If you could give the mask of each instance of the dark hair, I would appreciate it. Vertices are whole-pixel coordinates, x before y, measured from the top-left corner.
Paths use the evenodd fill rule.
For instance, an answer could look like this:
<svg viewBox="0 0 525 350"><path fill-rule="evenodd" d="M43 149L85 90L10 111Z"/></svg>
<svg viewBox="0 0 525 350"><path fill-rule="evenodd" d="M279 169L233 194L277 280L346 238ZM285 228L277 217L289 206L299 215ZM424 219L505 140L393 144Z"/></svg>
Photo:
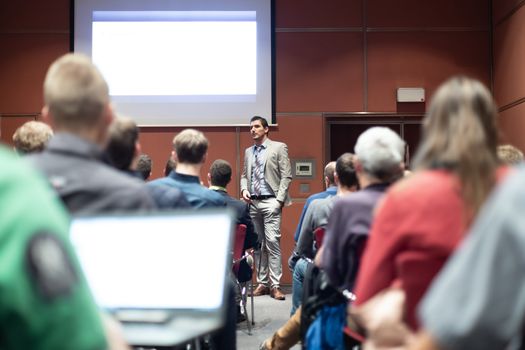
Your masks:
<svg viewBox="0 0 525 350"><path fill-rule="evenodd" d="M173 146L177 156L177 161L181 163L198 164L203 162L205 156L208 148L208 141L202 132L194 129L185 129L173 138Z"/></svg>
<svg viewBox="0 0 525 350"><path fill-rule="evenodd" d="M250 120L250 124L255 121L260 121L262 125L264 128L268 128L268 123L266 119L260 116L253 116Z"/></svg>
<svg viewBox="0 0 525 350"><path fill-rule="evenodd" d="M139 130L135 122L127 118L116 118L110 126L108 136L108 142L106 148L106 152L112 163L117 169L124 170L129 170L135 154L136 144L139 134Z"/></svg>
<svg viewBox="0 0 525 350"><path fill-rule="evenodd" d="M416 168L421 169L443 168L457 175L460 181L462 197L471 214L476 214L483 202L490 192L495 182L495 171L498 165L497 152L498 133L497 122L497 107L489 91L483 84L476 80L464 77L454 77L440 86L434 95L427 115L423 125L422 143L419 147L415 160Z"/></svg>
<svg viewBox="0 0 525 350"><path fill-rule="evenodd" d="M167 176L171 173L171 171L175 169L176 165L176 163L171 157L167 160L164 171L164 175Z"/></svg>
<svg viewBox="0 0 525 350"><path fill-rule="evenodd" d="M146 154L141 154L138 159L137 164L136 170L140 173L143 179L143 180L147 180L149 177L151 173L152 167L152 161L150 156Z"/></svg>
<svg viewBox="0 0 525 350"><path fill-rule="evenodd" d="M230 165L227 161L220 159L216 159L212 164L209 171L212 185L217 186L226 187L231 180L232 170Z"/></svg>
<svg viewBox="0 0 525 350"><path fill-rule="evenodd" d="M335 171L338 175L339 181L343 186L347 187L358 186L358 182L353 162L354 155L350 153L344 153L338 158L336 162Z"/></svg>

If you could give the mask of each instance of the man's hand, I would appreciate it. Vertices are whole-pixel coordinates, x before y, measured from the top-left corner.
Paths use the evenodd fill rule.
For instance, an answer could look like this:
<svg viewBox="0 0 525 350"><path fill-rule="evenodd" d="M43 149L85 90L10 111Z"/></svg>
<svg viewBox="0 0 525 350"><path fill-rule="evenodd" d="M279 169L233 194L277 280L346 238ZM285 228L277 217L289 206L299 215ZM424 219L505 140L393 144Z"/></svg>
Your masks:
<svg viewBox="0 0 525 350"><path fill-rule="evenodd" d="M250 193L246 190L242 190L241 192L241 196L242 200L243 200L248 203L251 203L251 198Z"/></svg>

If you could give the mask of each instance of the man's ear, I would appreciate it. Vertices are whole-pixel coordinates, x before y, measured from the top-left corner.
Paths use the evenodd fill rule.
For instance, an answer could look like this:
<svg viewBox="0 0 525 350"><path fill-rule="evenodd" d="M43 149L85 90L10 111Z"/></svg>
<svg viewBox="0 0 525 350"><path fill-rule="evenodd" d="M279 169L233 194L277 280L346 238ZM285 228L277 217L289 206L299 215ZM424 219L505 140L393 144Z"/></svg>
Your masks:
<svg viewBox="0 0 525 350"><path fill-rule="evenodd" d="M208 187L212 186L211 180L211 176L209 172L208 171L207 176Z"/></svg>
<svg viewBox="0 0 525 350"><path fill-rule="evenodd" d="M113 121L115 117L114 111L112 105L108 103L104 110L103 121L105 125L109 127L109 126Z"/></svg>
<svg viewBox="0 0 525 350"><path fill-rule="evenodd" d="M325 188L328 188L330 184L330 181L328 177L326 176L325 175L324 180Z"/></svg>
<svg viewBox="0 0 525 350"><path fill-rule="evenodd" d="M141 146L140 142L136 141L135 144L134 158L139 156L142 153Z"/></svg>
<svg viewBox="0 0 525 350"><path fill-rule="evenodd" d="M363 166L362 164L357 157L354 157L353 159L353 163L355 171L361 173L363 172Z"/></svg>
<svg viewBox="0 0 525 350"><path fill-rule="evenodd" d="M206 152L203 157L201 163L204 163L206 161L208 153Z"/></svg>
<svg viewBox="0 0 525 350"><path fill-rule="evenodd" d="M55 126L52 118L50 114L49 108L46 104L46 106L43 106L41 111L42 121L49 125L50 125L53 130L55 129Z"/></svg>

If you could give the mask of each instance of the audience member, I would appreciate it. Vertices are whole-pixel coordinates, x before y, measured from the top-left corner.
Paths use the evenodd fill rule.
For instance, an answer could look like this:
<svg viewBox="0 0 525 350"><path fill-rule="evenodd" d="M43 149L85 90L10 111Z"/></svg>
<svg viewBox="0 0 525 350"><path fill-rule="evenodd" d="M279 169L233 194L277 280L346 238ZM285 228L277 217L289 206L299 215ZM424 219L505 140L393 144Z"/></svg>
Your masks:
<svg viewBox="0 0 525 350"><path fill-rule="evenodd" d="M147 186L159 186L159 185L177 188L184 193L191 206L195 208L216 207L222 207L226 205L223 196L201 185L199 177L201 169L207 156L208 145L208 141L202 132L192 129L185 129L173 138L173 149L172 156L176 164L175 169L166 177L149 182Z"/></svg>
<svg viewBox="0 0 525 350"><path fill-rule="evenodd" d="M44 173L71 213L88 213L130 210L146 210L154 208L155 206L143 183L121 173L102 162L104 145L106 141L108 127L114 117L110 105L108 85L98 70L87 57L77 54L67 54L54 62L48 70L44 84L44 95L45 105L42 111L43 118L52 125L56 133L44 151L30 156L31 161L37 169Z"/></svg>
<svg viewBox="0 0 525 350"><path fill-rule="evenodd" d="M250 213L255 225L262 246L256 258L259 264L257 268L257 277L258 287L252 292L254 296L269 294L273 298L277 300L284 300L285 296L280 287L280 280L282 276L281 250L280 243L281 233L280 228L283 206L291 204L288 194L288 190L292 177L287 145L283 143L268 139L269 128L266 119L259 116L253 116L250 121L250 133L255 145L246 149L243 170L241 178L241 197L250 204Z"/></svg>
<svg viewBox="0 0 525 350"><path fill-rule="evenodd" d="M12 137L15 150L20 154L27 154L37 152L41 152L45 147L54 134L50 126L42 122L36 121L30 121L25 123L16 130Z"/></svg>
<svg viewBox="0 0 525 350"><path fill-rule="evenodd" d="M354 167L361 190L336 202L330 216L321 255L320 266L327 274L332 285L338 289L352 291L354 286L356 274L359 266L359 253L351 255L348 251L352 246L352 241L360 237L368 237L374 209L389 185L403 176L404 167L403 162L404 157L405 143L398 134L385 127L374 127L367 130L360 135L355 146Z"/></svg>
<svg viewBox="0 0 525 350"><path fill-rule="evenodd" d="M523 318L525 314L525 257L523 253L525 246L525 235L523 211L525 210L525 171L522 167L517 173L509 176L495 193L480 213L470 233L439 274L421 303L420 311L421 321L424 330L410 349L488 349L522 349L524 344L523 333Z"/></svg>
<svg viewBox="0 0 525 350"><path fill-rule="evenodd" d="M291 315L293 315L301 303L303 292L303 284L304 278L308 265L312 263L316 253L314 246L314 231L319 228L326 228L331 211L336 198L356 191L358 187L357 179L353 163L353 154L349 153L345 153L338 158L336 162L329 163L335 165L332 173L333 181L336 185L337 197L330 195L324 198L314 199L307 208L301 228L298 242L289 260L289 266L293 274L292 295L292 304Z"/></svg>
<svg viewBox="0 0 525 350"><path fill-rule="evenodd" d="M246 237L244 245L244 250L246 251L256 247L258 238L251 218L249 214L249 208L247 204L228 195L226 187L231 182L232 169L230 164L226 161L221 159L216 159L211 166L208 175L208 179L210 184L209 188L222 196L226 203L226 206L233 208L235 210L237 218L237 224L242 224L247 226ZM238 278L240 282L245 282L250 280L252 276L252 271L249 265L243 260L240 266Z"/></svg>
<svg viewBox="0 0 525 350"><path fill-rule="evenodd" d="M133 120L123 117L117 117L111 124L109 130L108 141L106 147L106 153L110 161L116 168L133 177L142 179L142 174L132 170L132 166L136 161L141 151L141 147L139 141L139 128ZM146 188L155 202L158 208L164 209L175 208L184 208L190 206L184 195L179 189L171 187L159 185L160 186L147 186Z"/></svg>
<svg viewBox="0 0 525 350"><path fill-rule="evenodd" d="M232 172L231 166L226 160L218 159L212 163L208 174L209 188L223 196L227 207L231 207L235 210L237 218L237 224L246 225L246 234L244 242L243 249L246 253L256 247L258 237L254 230L254 226L249 213L249 208L247 204L228 195L226 187L230 183ZM236 278L242 284L252 279L252 268L244 258L239 264L239 268ZM240 307L238 307L238 323L246 317L240 313ZM239 302L240 295L237 295L237 302Z"/></svg>
<svg viewBox="0 0 525 350"><path fill-rule="evenodd" d="M142 179L146 181L151 177L152 171L152 160L150 156L146 154L140 154L136 163L135 170L140 174Z"/></svg>
<svg viewBox="0 0 525 350"><path fill-rule="evenodd" d="M519 164L523 163L524 157L523 153L519 149L509 144L505 144L507 145L502 145L498 146L497 151L498 158L502 163L510 166Z"/></svg>
<svg viewBox="0 0 525 350"><path fill-rule="evenodd" d="M413 330L418 328L415 309L430 283L464 235L467 228L494 185L498 172L502 176L503 171L498 171L497 144L496 106L489 91L478 81L461 76L446 81L437 91L432 100L428 114L424 122L422 142L414 162L416 170L413 175L397 184L389 191L377 213L363 257L355 291L357 298L354 305L361 305L397 280L406 295L406 321Z"/></svg>
<svg viewBox="0 0 525 350"><path fill-rule="evenodd" d="M294 236L294 240L297 242L298 241L304 218L309 205L315 200L335 196L337 192L337 190L334 178L335 166L335 162L333 161L327 164L324 169L324 181L325 191L314 194L308 197L305 203L302 211L300 217Z"/></svg>
<svg viewBox="0 0 525 350"><path fill-rule="evenodd" d="M226 207L224 196L201 185L199 177L201 169L207 156L208 144L208 140L202 132L192 129L185 129L175 136L173 140L173 146L172 157L176 165L174 170L166 177L149 182L147 186L165 186L177 188L182 191L193 208L201 208ZM215 334L212 341L216 348L221 349L236 349L236 319L235 294L233 285L230 285L228 299L226 326Z"/></svg>
<svg viewBox="0 0 525 350"><path fill-rule="evenodd" d="M64 349L105 349L107 345L100 316L78 263L73 249L68 239L69 219L63 205L50 190L48 185L31 169L3 147L0 151L0 163L10 165L4 167L0 173L0 224L0 239L2 243L0 283L1 288L0 299L1 306L0 319L1 336L0 341L0 348L5 349L57 350Z"/></svg>

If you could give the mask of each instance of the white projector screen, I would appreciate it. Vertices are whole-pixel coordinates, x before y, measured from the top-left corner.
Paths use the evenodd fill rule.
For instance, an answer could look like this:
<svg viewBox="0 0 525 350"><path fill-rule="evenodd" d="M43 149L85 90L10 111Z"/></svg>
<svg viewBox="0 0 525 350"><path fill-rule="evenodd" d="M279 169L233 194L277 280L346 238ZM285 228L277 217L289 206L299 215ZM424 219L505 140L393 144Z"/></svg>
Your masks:
<svg viewBox="0 0 525 350"><path fill-rule="evenodd" d="M273 34L273 0L193 0L189 1L137 0L76 0L74 6L74 22L73 45L74 51L84 53L91 57L108 82L112 101L117 113L129 116L142 126L172 126L247 125L251 116L260 115L275 123L274 103Z"/></svg>

